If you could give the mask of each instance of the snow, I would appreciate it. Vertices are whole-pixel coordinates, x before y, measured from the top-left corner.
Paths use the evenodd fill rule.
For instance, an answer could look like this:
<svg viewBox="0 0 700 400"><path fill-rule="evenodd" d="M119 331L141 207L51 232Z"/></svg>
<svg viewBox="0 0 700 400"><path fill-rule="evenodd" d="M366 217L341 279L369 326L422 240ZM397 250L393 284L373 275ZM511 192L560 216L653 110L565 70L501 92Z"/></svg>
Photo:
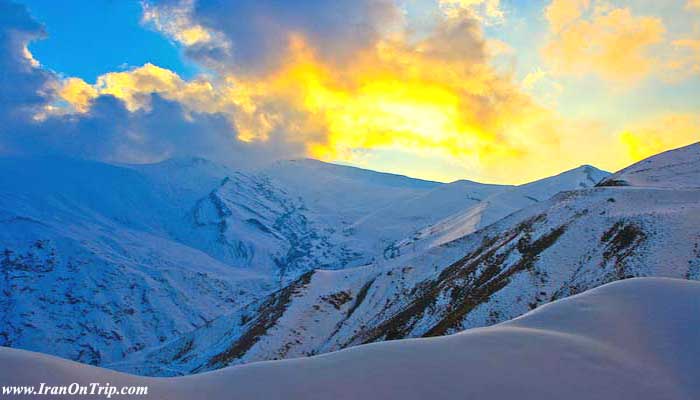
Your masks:
<svg viewBox="0 0 700 400"><path fill-rule="evenodd" d="M304 357L386 340L450 334L464 329L490 326L523 315L533 308L620 279L643 276L700 279L700 204L698 146L690 146L637 164L605 180L607 173L586 165L530 184L513 187L462 181L444 184L308 160L284 161L257 171L244 171L197 158L176 159L150 165L115 165L64 159L0 159L0 246L3 271L0 282L0 344L57 355L87 363L145 375L174 376L260 361Z"/></svg>
<svg viewBox="0 0 700 400"><path fill-rule="evenodd" d="M484 184L468 181L458 181L446 184L407 199L393 202L387 206L379 208L368 214L354 223L351 228L359 238L372 245L378 246L385 257L393 257L397 255L396 251L400 251L394 243L408 237L412 237L428 227L449 216L468 210L476 208L487 199L494 195L508 190L511 186ZM572 185L568 189L576 187Z"/></svg>
<svg viewBox="0 0 700 400"><path fill-rule="evenodd" d="M420 180L397 175L326 163L317 160L304 159L277 162L259 171L269 178L274 186L283 188L303 201L306 217L317 226L316 232L326 232L328 241L354 255L336 261L334 268L363 265L384 257L386 250L397 240L411 234L415 231L473 203L475 196L481 197L503 186L461 181L449 184ZM329 264L318 267L330 268Z"/></svg>
<svg viewBox="0 0 700 400"><path fill-rule="evenodd" d="M354 233L350 226L385 205L429 193L443 184L308 160L279 163L262 171L244 171L199 158L178 158L155 164L118 165L56 157L0 158L0 260L3 270L0 282L0 344L45 352L99 365L113 363L135 352L159 346L257 301L314 268L336 269L369 263L384 251L372 248L375 237ZM398 236L409 233L399 225ZM461 203L455 198L452 207Z"/></svg>
<svg viewBox="0 0 700 400"><path fill-rule="evenodd" d="M602 398L627 399L691 399L700 396L699 368L700 350L697 333L700 328L700 283L682 280L655 278L642 278L615 282L544 306L512 321L485 328L473 329L450 336L393 341L366 345L310 358L254 363L181 378L145 378L123 374L32 352L7 348L0 348L0 385L37 385L40 381L52 385L73 383L108 382L112 385L149 385L149 398L188 399L196 398L219 399L239 398L252 399L398 399L405 400L430 398L451 399L478 398L579 399Z"/></svg>
<svg viewBox="0 0 700 400"><path fill-rule="evenodd" d="M441 183L409 178L404 176L377 172L358 168L332 164L310 159L278 161L259 171L304 200L309 208L314 210L323 217L329 218L334 222L346 222L355 221L369 213L400 199L405 199L441 186Z"/></svg>
<svg viewBox="0 0 700 400"><path fill-rule="evenodd" d="M452 241L485 227L519 210L550 198L561 191L587 188L594 186L603 179L610 175L606 172L586 165L562 173L557 175L514 187L504 187L504 190L497 191L485 197L471 206L445 216L442 220L421 230L413 237L400 242L397 247L404 251L420 251Z"/></svg>
<svg viewBox="0 0 700 400"><path fill-rule="evenodd" d="M314 272L308 282L299 285L283 307L259 307L250 312L254 320L243 322L232 315L216 322L215 326L201 328L177 341L142 352L111 367L124 371L160 375L178 375L249 362L300 357L329 352L369 342L446 334L466 329L488 326L514 318L546 303L623 278L642 276L700 279L700 190L684 188L618 187L592 187L605 173L592 178L595 170L585 166L561 175L495 195L507 199L526 199L538 193L542 201L527 200L529 205L486 227L438 245L406 252L397 257L358 268ZM198 337L181 361L173 362L166 357L184 351L185 337ZM221 364L210 363L231 348L243 349ZM549 190L570 186L574 181L579 189L562 192L545 200ZM335 296L347 298L342 304L331 304L326 300ZM264 320L264 329L255 322Z"/></svg>
<svg viewBox="0 0 700 400"><path fill-rule="evenodd" d="M643 160L624 169L615 174L605 181L608 185L613 184L640 187L673 188L700 188L700 144L696 143L681 148L668 151Z"/></svg>
<svg viewBox="0 0 700 400"><path fill-rule="evenodd" d="M196 245L197 235L187 217L192 199L208 194L206 185L219 180L207 172L208 166L190 162L182 168L199 168L200 181L179 192L163 190L166 180L157 181L158 174L144 174L137 168L58 158L0 159L0 219L3 225L0 236L2 274L0 282L0 343L27 349L42 351L96 364L105 363L188 332L273 290L270 278L255 270L239 268L223 262Z"/></svg>

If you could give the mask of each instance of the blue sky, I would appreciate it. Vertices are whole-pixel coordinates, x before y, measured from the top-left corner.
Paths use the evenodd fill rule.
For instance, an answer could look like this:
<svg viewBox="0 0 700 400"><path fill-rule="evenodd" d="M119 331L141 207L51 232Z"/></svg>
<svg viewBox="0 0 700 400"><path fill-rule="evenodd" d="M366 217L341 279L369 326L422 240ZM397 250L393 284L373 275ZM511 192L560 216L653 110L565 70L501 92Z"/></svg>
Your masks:
<svg viewBox="0 0 700 400"><path fill-rule="evenodd" d="M150 62L174 71L183 77L190 78L197 70L196 65L185 60L181 55L181 50L176 43L159 33L146 27L141 24L142 7L140 1L130 0L69 0L58 2L54 0L20 0L27 6L34 17L45 25L48 38L31 43L30 49L34 56L46 67L67 76L76 76L93 83L98 76L109 72L127 69Z"/></svg>

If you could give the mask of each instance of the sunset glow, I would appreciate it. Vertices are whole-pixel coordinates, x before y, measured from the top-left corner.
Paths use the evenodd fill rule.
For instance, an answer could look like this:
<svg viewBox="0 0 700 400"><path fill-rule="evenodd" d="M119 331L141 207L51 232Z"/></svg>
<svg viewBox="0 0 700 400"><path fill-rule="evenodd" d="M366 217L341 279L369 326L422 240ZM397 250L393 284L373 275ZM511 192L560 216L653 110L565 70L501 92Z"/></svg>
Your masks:
<svg viewBox="0 0 700 400"><path fill-rule="evenodd" d="M288 157L310 157L446 181L463 178L514 183L528 181L587 161L612 170L665 149L687 144L700 139L698 121L700 98L691 88L700 88L700 31L698 10L693 2L678 1L660 8L641 2L551 0L539 8L492 1L460 1L368 2L363 11L378 19L369 39L356 43L340 29L341 42L333 41L291 19L282 21L285 10L270 10L267 19L253 21L249 29L272 35L247 51L260 59L242 59L239 55L246 46L227 25L214 25L211 18L198 20L195 2L144 2L141 24L164 34L201 66L199 74L185 79L178 72L158 66L158 61L103 74L92 83L79 77L64 77L58 85L59 103L48 109L55 113L89 114L93 100L106 94L122 100L130 111L148 110L152 92L183 105L188 112L224 115L230 123L232 138L252 143L280 140L304 151L290 151ZM526 17L535 22L525 27L518 20ZM531 34L531 41L521 41L524 34ZM403 170L410 156L412 169Z"/></svg>

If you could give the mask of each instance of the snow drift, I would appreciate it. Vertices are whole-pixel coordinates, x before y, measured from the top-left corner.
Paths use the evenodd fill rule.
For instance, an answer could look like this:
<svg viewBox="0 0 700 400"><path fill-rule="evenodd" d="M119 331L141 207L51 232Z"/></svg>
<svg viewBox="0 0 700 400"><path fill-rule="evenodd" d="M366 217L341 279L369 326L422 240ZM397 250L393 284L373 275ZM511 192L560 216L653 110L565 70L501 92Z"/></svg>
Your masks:
<svg viewBox="0 0 700 400"><path fill-rule="evenodd" d="M199 398L216 399L398 399L405 400L430 398L451 399L588 399L595 398L626 399L691 399L700 397L699 365L700 349L697 333L700 328L700 282L658 278L639 278L615 282L544 306L512 321L443 337L394 341L366 345L311 358L255 363L182 378L146 378L123 374L28 351L0 347L0 385L66 385L72 383L108 382L112 385L149 385L149 398L174 400Z"/></svg>

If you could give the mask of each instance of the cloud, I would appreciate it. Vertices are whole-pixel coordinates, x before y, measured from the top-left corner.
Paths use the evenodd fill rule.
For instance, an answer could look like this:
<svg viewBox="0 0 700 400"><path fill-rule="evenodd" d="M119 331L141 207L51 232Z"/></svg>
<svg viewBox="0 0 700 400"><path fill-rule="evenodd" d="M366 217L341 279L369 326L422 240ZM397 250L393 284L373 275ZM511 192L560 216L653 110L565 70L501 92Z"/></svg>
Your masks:
<svg viewBox="0 0 700 400"><path fill-rule="evenodd" d="M169 70L148 63L143 66L128 71L108 73L99 77L95 86L96 90L103 95L111 95L123 100L129 110L148 108L150 104L151 93L157 93L174 100L178 97L186 97L186 93L190 91L190 85L184 81L175 73Z"/></svg>
<svg viewBox="0 0 700 400"><path fill-rule="evenodd" d="M276 41L218 28L208 2L178 1L147 3L143 19L176 40L199 61L215 67L192 79L184 79L173 71L151 64L102 75L93 83L73 77L61 78L45 70L27 53L27 43L42 36L42 27L30 20L24 9L1 0L0 6L10 8L2 14L0 66L13 95L2 98L6 105L0 112L0 154L59 154L122 162L148 162L176 156L198 155L230 162L264 162L272 159L311 156L330 161L362 162L373 154L404 154L468 166L465 173L474 179L516 183L538 178L594 160L609 168L621 167L620 154L628 147L601 122L567 120L548 107L551 101L535 101L531 93L550 92L554 100L561 87L551 70L537 70L521 81L494 66L494 41L484 36L482 21L469 8L438 19L432 30L419 36L401 30L381 31L379 26L367 36L350 39L344 48L335 49L329 44L343 42L353 27L329 26L340 17L331 15L313 23L281 3L229 3L221 10L221 19L235 10L249 12L248 19L269 13L269 20L250 23L246 29L265 34L261 27L281 18L283 23L269 31ZM637 18L623 9L604 9L584 2L583 11L552 11L553 24L567 30L584 18ZM339 10L367 15L370 5L383 4L369 1L346 5L339 3ZM242 48L258 46L242 65L236 60ZM695 42L676 42L679 47L692 49ZM581 132L586 132L586 143L581 142ZM624 24L613 29L628 29Z"/></svg>
<svg viewBox="0 0 700 400"><path fill-rule="evenodd" d="M264 145L245 143L237 140L228 119L221 114L207 113L195 113L185 110L179 102L167 100L156 94L151 94L148 109L129 110L124 102L110 95L101 95L93 99L89 111L83 114L51 115L40 123L27 126L22 140L15 142L14 148L21 153L40 154L55 154L106 161L134 163L155 162L174 157L203 156L218 161L246 166L250 166L263 160L275 159L288 156L293 150L279 142Z"/></svg>
<svg viewBox="0 0 700 400"><path fill-rule="evenodd" d="M3 138L0 153L19 155L60 155L112 162L143 163L155 162L174 157L201 156L225 163L249 167L272 160L304 155L304 147L286 142L284 137L271 137L264 143L247 143L238 139L236 132L227 116L213 112L198 112L175 100L169 100L156 93L151 93L144 99L145 94L138 94L144 105L131 109L126 101L109 94L99 94L91 98L85 107L82 97L78 96L77 113L49 113L39 121L29 120L18 126L20 132ZM68 85L83 87L84 82L79 84L72 83Z"/></svg>
<svg viewBox="0 0 700 400"><path fill-rule="evenodd" d="M277 141L296 152L302 149L306 155L332 161L352 161L372 150L393 149L454 159L475 166L474 175L495 178L513 180L542 175L541 164L533 161L549 152L556 152L559 134L551 122L551 113L535 103L510 76L500 73L491 65L492 43L484 37L479 21L467 10L440 20L432 31L418 40L409 40L403 35L387 35L353 51L351 63L339 63L305 34L293 32L276 44L275 63L252 73L234 68L220 68L216 74L185 81L171 71L149 64L130 70L102 75L93 85L73 80L65 81L61 96L77 113L89 111L90 97L110 95L124 102L126 109L134 114L150 110L153 92L165 100L180 103L183 113L215 113L225 118L238 140L257 145L270 145ZM515 174L507 168L521 164L531 165Z"/></svg>
<svg viewBox="0 0 700 400"><path fill-rule="evenodd" d="M672 42L673 57L667 61L666 66L670 74L668 78L671 81L679 81L694 75L700 75L700 39L694 39L687 38L683 39L677 39Z"/></svg>
<svg viewBox="0 0 700 400"><path fill-rule="evenodd" d="M258 107L240 82L232 75L224 79L209 80L204 75L191 80L185 80L172 71L149 63L126 71L108 73L98 77L94 85L77 78L69 78L62 82L58 93L61 100L78 113L88 113L95 99L102 96L111 96L121 101L127 110L133 112L144 112L152 109L152 101L154 93L160 98L180 104L185 117L191 118L191 114L219 114L228 121L231 137L243 141L268 141L275 133L273 127L264 120L269 116L258 112ZM298 151L304 144L296 145L288 157L302 155ZM53 107L54 115L65 114L66 110L59 107Z"/></svg>
<svg viewBox="0 0 700 400"><path fill-rule="evenodd" d="M444 13L451 18L458 17L461 12L465 10L471 12L474 17L484 24L496 24L503 23L505 19L505 13L502 8L500 0L438 0L439 6Z"/></svg>
<svg viewBox="0 0 700 400"><path fill-rule="evenodd" d="M688 0L685 7L687 10L696 11L700 10L700 0Z"/></svg>
<svg viewBox="0 0 700 400"><path fill-rule="evenodd" d="M556 73L582 76L590 74L597 75L607 80L622 83L633 83L647 76L655 70L660 63L652 49L663 42L666 29L661 19L657 17L636 15L628 8L616 7L609 3L599 0L553 0L545 10L545 15L550 27L550 38L543 48L542 53L550 68Z"/></svg>
<svg viewBox="0 0 700 400"><path fill-rule="evenodd" d="M43 106L45 97L49 95L51 91L52 74L42 70L27 48L28 42L45 36L44 28L32 19L25 7L11 2L0 1L0 81L0 118L4 124L2 131L7 134L12 127L27 116L32 115Z"/></svg>
<svg viewBox="0 0 700 400"><path fill-rule="evenodd" d="M341 66L327 61L302 37L290 37L280 68L254 78L231 76L229 96L241 104L251 104L250 112L240 109L235 119L242 134L248 137L265 136L267 131L281 130L306 144L310 155L321 159L352 161L357 153L373 149L397 149L427 152L475 164L481 169L473 174L484 174L484 170L498 171L498 178L513 180L514 173L505 167L532 162L533 168L521 168L517 178L536 175L534 159L556 149L558 132L550 127L549 113L534 103L509 76L498 73L492 66L478 22L465 15L463 19L446 19L428 36L417 42L387 39L356 53L351 64ZM241 121L251 121L248 126L239 125Z"/></svg>
<svg viewBox="0 0 700 400"><path fill-rule="evenodd" d="M346 62L354 52L372 45L401 20L400 10L393 0L310 0L298 2L244 0L235 1L209 0L191 1L187 0L162 0L146 2L147 20L156 22L156 26L161 28L187 46L187 55L213 68L235 68L239 71L254 72L278 66L280 61L278 55L284 52L289 34L301 35L324 59ZM206 41L189 39L188 36L205 37Z"/></svg>
<svg viewBox="0 0 700 400"><path fill-rule="evenodd" d="M532 89L547 76L546 72L540 68L538 68L533 71L529 73L523 78L522 85L525 89Z"/></svg>
<svg viewBox="0 0 700 400"><path fill-rule="evenodd" d="M551 0L544 13L549 28L548 37L541 50L544 62L553 74L579 77L596 76L608 83L622 84L628 87L650 77L658 78L667 82L678 82L700 74L698 40L698 26L692 24L692 16L689 12L700 8L696 0L692 0L685 4L671 4L663 8L663 12L642 1L626 1L622 7L619 1L597 0Z"/></svg>
<svg viewBox="0 0 700 400"><path fill-rule="evenodd" d="M521 86L526 93L531 93L536 100L541 104L550 108L554 109L558 102L559 97L564 90L564 86L552 78L551 73L540 68L535 68L534 70L525 75L521 82Z"/></svg>
<svg viewBox="0 0 700 400"><path fill-rule="evenodd" d="M88 112L94 100L99 94L95 88L79 78L70 77L61 83L58 92L58 96L70 104L77 111L81 113Z"/></svg>
<svg viewBox="0 0 700 400"><path fill-rule="evenodd" d="M60 79L56 75L43 69L29 54L27 46L30 41L43 37L43 28L30 17L25 7L9 1L0 0L0 116L0 155L37 155L50 154L120 162L154 162L165 158L192 155L200 155L228 162L252 163L257 160L267 160L303 154L303 148L289 143L283 137L271 136L267 143L246 143L238 139L229 118L213 109L201 111L197 99L205 98L208 84L197 80L186 82L170 71L149 64L134 71L105 74L93 86L77 78Z"/></svg>
<svg viewBox="0 0 700 400"><path fill-rule="evenodd" d="M552 31L557 34L568 28L570 24L579 19L584 13L586 9L590 7L591 0L572 0L568 1L556 0L550 3L545 9L545 16L549 24Z"/></svg>
<svg viewBox="0 0 700 400"><path fill-rule="evenodd" d="M92 102L97 96L109 95L121 100L129 111L150 109L152 94L156 94L165 99L179 102L185 106L185 110L200 113L225 113L231 111L235 104L227 100L223 92L214 85L217 83L207 80L203 75L188 81L183 79L173 71L148 63L143 66L124 71L107 73L98 77L94 84L89 84L81 79L72 77L62 81L58 93L59 97L70 105L77 112L88 112Z"/></svg>
<svg viewBox="0 0 700 400"><path fill-rule="evenodd" d="M330 161L360 162L372 151L390 151L448 159L469 167L472 178L498 181L519 182L547 175L572 166L575 161L583 162L595 152L583 152L573 144L579 136L580 124L568 122L533 100L527 91L541 90L556 91L558 85L543 70L521 83L494 68L490 41L484 37L479 20L467 9L457 14L441 19L432 31L416 40L409 40L406 35L387 35L353 51L351 63L339 63L304 34L292 32L276 45L275 62L253 73L233 67L219 68L217 73L184 80L172 71L151 64L125 71L104 74L92 85L74 78L63 81L58 94L76 113L67 116L55 114L53 118L76 118L96 124L107 121L96 117L97 106L110 98L123 108L114 112L122 122L110 130L109 140L101 138L99 144L110 144L103 150L92 149L103 157L150 160L179 154L181 145L188 151L235 152L240 148L274 149L276 156L295 157L303 154ZM178 122L182 133L161 137L156 132L179 132L170 125L156 126L154 116ZM581 157L559 157L563 147L578 150ZM186 134L201 146L184 146ZM76 136L85 125L74 125L72 134ZM187 29L194 20L187 16L186 23L177 22ZM235 148L227 147L225 139L233 141Z"/></svg>
<svg viewBox="0 0 700 400"><path fill-rule="evenodd" d="M213 35L200 25L192 23L190 15L194 3L190 0L186 0L179 3L165 4L158 6L148 2L143 2L143 12L142 19L145 24L153 24L156 29L165 33L177 41L187 46L195 46L201 44L209 43L214 40Z"/></svg>

